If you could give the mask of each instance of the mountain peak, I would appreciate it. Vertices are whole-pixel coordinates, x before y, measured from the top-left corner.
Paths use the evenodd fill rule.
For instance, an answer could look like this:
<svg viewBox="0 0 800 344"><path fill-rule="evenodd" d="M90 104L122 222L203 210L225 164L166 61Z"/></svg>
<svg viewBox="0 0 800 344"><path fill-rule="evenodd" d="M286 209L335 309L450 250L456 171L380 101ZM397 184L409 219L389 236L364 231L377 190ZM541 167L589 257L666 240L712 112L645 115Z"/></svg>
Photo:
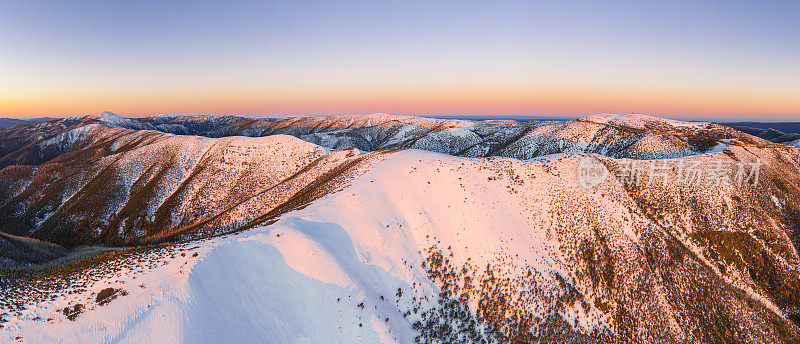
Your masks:
<svg viewBox="0 0 800 344"><path fill-rule="evenodd" d="M97 116L102 119L109 118L121 118L123 117L119 115L110 111L104 111Z"/></svg>

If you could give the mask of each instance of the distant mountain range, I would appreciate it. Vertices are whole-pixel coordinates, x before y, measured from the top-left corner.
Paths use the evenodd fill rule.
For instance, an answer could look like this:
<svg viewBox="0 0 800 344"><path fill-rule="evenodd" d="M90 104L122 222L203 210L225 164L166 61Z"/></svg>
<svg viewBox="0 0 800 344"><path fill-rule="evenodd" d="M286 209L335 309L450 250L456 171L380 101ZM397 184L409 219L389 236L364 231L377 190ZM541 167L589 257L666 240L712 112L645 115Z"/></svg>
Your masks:
<svg viewBox="0 0 800 344"><path fill-rule="evenodd" d="M0 129L26 123L36 123L55 119L56 118L45 117L40 118L21 119L13 118L0 118Z"/></svg>
<svg viewBox="0 0 800 344"><path fill-rule="evenodd" d="M777 143L800 146L800 122L751 122L720 122L721 124L729 126L746 133ZM444 115L431 117L438 119L452 120L485 121L509 120L518 121L568 121L572 118L552 116L471 116ZM241 116L209 115L165 115L151 118L143 122L158 122L151 119L160 117L167 118L189 118L187 117L242 119L276 120L281 118ZM27 119L0 118L0 129L24 123L36 123L56 119L47 117ZM203 132L202 128L189 129L185 132L176 132L186 134L193 132L197 135ZM162 120L161 127L155 124L154 128L168 132L172 132L176 129L167 129ZM108 111L106 114L118 116ZM140 119L131 119L135 121L143 121Z"/></svg>
<svg viewBox="0 0 800 344"><path fill-rule="evenodd" d="M796 146L800 146L800 122L778 122L774 123L764 122L737 122L733 123L725 123L725 124L743 132L766 139L773 142Z"/></svg>
<svg viewBox="0 0 800 344"><path fill-rule="evenodd" d="M752 122L728 122L722 123L729 126L742 127L746 127L762 129L770 129L780 131L785 133L789 133L800 134L800 122Z"/></svg>

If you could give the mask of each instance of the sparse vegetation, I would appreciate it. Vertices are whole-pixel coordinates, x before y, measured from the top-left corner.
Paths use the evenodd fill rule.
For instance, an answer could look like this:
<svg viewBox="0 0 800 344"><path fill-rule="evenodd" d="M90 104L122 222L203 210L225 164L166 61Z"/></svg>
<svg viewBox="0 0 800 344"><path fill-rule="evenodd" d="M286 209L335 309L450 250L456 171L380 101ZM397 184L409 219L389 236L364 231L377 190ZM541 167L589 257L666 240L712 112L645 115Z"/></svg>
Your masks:
<svg viewBox="0 0 800 344"><path fill-rule="evenodd" d="M84 306L83 304L78 303L71 307L68 307L70 306L64 308L62 312L70 321L75 321L82 312L83 312Z"/></svg>
<svg viewBox="0 0 800 344"><path fill-rule="evenodd" d="M98 305L103 306L109 303L115 299L119 296L126 296L127 292L121 289L117 289L109 287L104 289L97 294L95 301Z"/></svg>

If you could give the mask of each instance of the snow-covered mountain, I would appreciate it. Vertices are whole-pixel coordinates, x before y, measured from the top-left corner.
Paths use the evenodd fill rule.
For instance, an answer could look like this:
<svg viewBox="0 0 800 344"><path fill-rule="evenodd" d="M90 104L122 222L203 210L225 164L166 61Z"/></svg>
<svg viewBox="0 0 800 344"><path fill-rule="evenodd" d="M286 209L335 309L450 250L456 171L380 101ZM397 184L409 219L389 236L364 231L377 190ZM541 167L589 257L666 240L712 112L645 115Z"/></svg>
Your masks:
<svg viewBox="0 0 800 344"><path fill-rule="evenodd" d="M309 201L316 193L348 175L360 162L382 153L357 154L354 150L329 151L322 147L283 135L255 138L228 137L210 138L113 128L89 121L82 121L76 124L45 128L46 132L25 133L24 138L34 140L33 144L24 142L0 159L0 193L3 197L0 224L7 233L35 238L70 247L89 244L118 245L140 244L188 234L202 235L237 228L299 200ZM20 140L20 136L10 136L9 141Z"/></svg>
<svg viewBox="0 0 800 344"><path fill-rule="evenodd" d="M91 342L450 343L523 343L536 342L788 343L800 341L800 149L776 144L712 123L686 123L639 115L599 115L566 122L464 121L382 115L264 120L221 116L123 119L107 115L19 126L0 132L0 203L2 207L0 249L7 264L29 268L8 270L2 277L2 340ZM597 172L589 185L582 178L588 164ZM691 167L705 167L701 176L687 174ZM127 246L112 250L81 245Z"/></svg>

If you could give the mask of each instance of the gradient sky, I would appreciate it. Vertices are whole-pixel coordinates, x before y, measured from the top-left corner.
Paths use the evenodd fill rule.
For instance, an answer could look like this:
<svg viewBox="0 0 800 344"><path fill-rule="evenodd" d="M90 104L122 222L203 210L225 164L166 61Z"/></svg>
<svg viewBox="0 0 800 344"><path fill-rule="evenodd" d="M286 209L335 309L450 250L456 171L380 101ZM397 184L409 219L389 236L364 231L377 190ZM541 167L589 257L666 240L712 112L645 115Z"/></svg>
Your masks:
<svg viewBox="0 0 800 344"><path fill-rule="evenodd" d="M545 1L494 2L394 1L333 2L329 1L246 2L164 1L16 1L0 0L0 116L17 117L77 115L108 110L131 116L164 113L297 114L370 113L377 112L440 115L580 115L596 113L648 113L678 118L755 119L800 119L800 1L645 1L641 2Z"/></svg>

